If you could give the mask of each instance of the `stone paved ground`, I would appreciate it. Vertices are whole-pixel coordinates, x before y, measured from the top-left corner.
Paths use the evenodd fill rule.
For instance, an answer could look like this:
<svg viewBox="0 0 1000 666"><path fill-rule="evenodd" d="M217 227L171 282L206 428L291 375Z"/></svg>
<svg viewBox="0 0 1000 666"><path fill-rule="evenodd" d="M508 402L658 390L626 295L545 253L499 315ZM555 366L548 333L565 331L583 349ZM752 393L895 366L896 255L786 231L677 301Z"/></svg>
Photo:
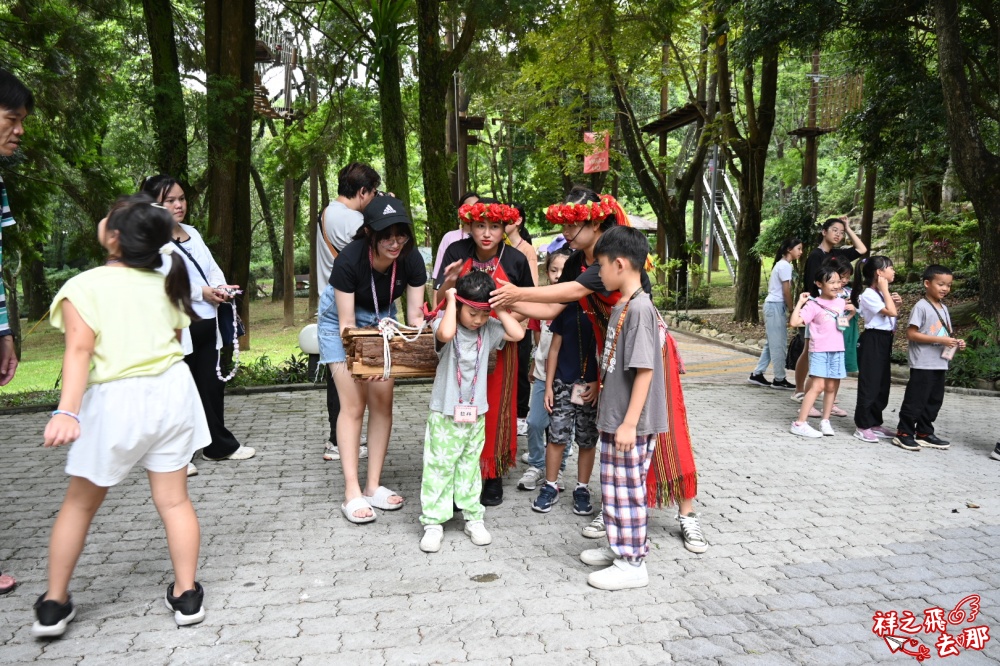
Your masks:
<svg viewBox="0 0 1000 666"><path fill-rule="evenodd" d="M687 398L700 473L699 511L712 546L703 556L684 551L671 511L656 512L651 525L650 587L638 591L607 593L588 589L578 553L593 544L578 534L586 520L573 515L566 500L544 517L529 510L529 496L507 482L507 502L486 514L494 544L476 548L463 536L459 520L447 524L442 552L430 556L417 550L421 445L429 386L410 386L397 391L394 438L384 481L408 497L407 507L368 526L349 526L340 515L342 483L338 463L322 462L324 394L316 391L229 398L233 430L260 455L242 463L202 463L190 487L204 529L201 580L207 589L208 619L195 628L176 629L160 598L171 577L165 542L142 473L136 472L111 494L99 513L72 587L79 615L62 641L38 643L29 636L32 602L44 589L46 539L64 489L63 452L40 449L42 414L0 417L0 436L4 451L0 562L23 583L16 592L0 599L0 662L59 664L218 664L256 662L272 664L417 664L451 662L494 664L820 664L913 663L871 633L874 610L950 609L967 594L982 594L981 623L1000 633L1000 463L989 460L1000 409L997 399L948 394L939 429L956 442L951 450L908 453L887 444L869 445L850 438L847 420L837 420L838 436L817 442L795 438L786 431L795 407L786 393L744 385L752 358L679 335L688 365ZM981 653L967 652L944 663L971 664L1000 662L1000 635ZM847 380L841 404L853 405L854 383ZM903 389L894 386L891 409L898 408Z"/></svg>

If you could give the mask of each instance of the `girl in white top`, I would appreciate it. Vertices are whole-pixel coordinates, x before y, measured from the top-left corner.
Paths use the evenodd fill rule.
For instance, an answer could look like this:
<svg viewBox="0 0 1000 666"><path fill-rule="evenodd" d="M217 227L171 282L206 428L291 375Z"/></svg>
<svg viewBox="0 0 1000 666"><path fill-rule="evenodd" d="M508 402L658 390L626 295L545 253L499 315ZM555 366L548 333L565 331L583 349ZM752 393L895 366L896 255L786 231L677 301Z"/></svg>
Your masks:
<svg viewBox="0 0 1000 666"><path fill-rule="evenodd" d="M171 216L149 197L138 195L120 200L98 227L98 238L108 253L106 264L70 279L56 295L50 310L52 324L66 333L61 399L44 432L45 447L71 444L65 472L71 476L68 491L51 532L48 589L34 605L37 619L31 630L36 637L59 637L76 614L67 588L91 523L110 486L120 483L137 464L147 471L153 500L165 525L175 578L167 590L166 601L179 625L199 623L204 618L203 591L195 579L200 540L199 523L187 494L186 464L195 449L208 444L210 432L179 342L180 333L191 321L187 271L182 261L173 260L166 279L155 270L170 259Z"/></svg>
<svg viewBox="0 0 1000 666"><path fill-rule="evenodd" d="M182 344L187 362L196 383L212 436L210 444L202 450L202 457L208 460L243 460L255 456L255 449L242 445L225 425L224 395L225 384L219 376L220 350L224 344L232 344L231 340L223 341L218 326L218 309L221 304L230 302L234 296L226 289L237 289L238 285L228 285L224 275L201 236L194 227L183 223L187 213L187 200L182 186L171 176L162 174L145 179L142 190L164 206L173 217L172 241L179 257L185 262L190 280L190 298L194 312L200 318L183 332ZM192 464L188 471L191 476L198 472Z"/></svg>
<svg viewBox="0 0 1000 666"><path fill-rule="evenodd" d="M773 388L790 390L794 389L794 384L787 382L785 364L787 341L787 329L788 315L793 305L792 290L793 270L792 263L801 257L803 250L802 241L797 238L791 238L784 241L778 251L768 284L768 294L764 303L763 310L768 344L763 350L757 365L747 381L750 383ZM763 374L772 362L774 367L774 383L766 381Z"/></svg>
<svg viewBox="0 0 1000 666"><path fill-rule="evenodd" d="M891 378L890 365L893 338L901 299L898 293L888 291L894 279L894 269L891 260L885 256L872 256L857 264L852 299L864 321L865 329L859 338L858 349L858 365L859 369L857 399L854 419L857 428L853 437L873 444L881 438L890 439L896 435L895 430L883 427L883 412L888 405Z"/></svg>

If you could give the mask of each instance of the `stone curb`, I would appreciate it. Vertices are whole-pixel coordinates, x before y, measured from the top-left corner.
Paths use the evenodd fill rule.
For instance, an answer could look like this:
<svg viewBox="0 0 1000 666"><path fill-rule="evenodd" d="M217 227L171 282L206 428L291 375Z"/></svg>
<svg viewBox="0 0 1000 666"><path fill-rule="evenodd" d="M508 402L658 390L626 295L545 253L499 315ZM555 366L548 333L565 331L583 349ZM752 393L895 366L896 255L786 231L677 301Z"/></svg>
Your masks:
<svg viewBox="0 0 1000 666"><path fill-rule="evenodd" d="M727 348L756 357L760 354L762 348L720 339L700 332L707 327L698 327L697 331L692 328L683 329L670 323L674 320L670 317L665 317L672 330ZM996 391L972 388L947 386L944 391L951 393L976 396L1000 398L1000 391ZM893 364L892 370L892 384L905 386L908 382L908 369ZM857 373L851 372L848 376L857 377ZM692 323L692 327L698 326Z"/></svg>

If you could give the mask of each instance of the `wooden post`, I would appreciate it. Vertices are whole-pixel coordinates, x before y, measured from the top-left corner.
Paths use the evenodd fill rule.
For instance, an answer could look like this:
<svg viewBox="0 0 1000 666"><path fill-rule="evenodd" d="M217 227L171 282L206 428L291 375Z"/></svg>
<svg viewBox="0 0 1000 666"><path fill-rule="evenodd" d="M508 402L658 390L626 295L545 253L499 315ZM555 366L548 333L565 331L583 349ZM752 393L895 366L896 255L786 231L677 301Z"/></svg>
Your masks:
<svg viewBox="0 0 1000 666"><path fill-rule="evenodd" d="M872 246L871 242L876 189L876 185L877 167L873 165L866 165L864 169L865 179L865 185L863 198L861 223L862 233L861 235L862 241L868 249L870 255L872 252Z"/></svg>
<svg viewBox="0 0 1000 666"><path fill-rule="evenodd" d="M669 94L667 79L668 56L669 54L667 41L662 44L661 61L661 73L663 77L663 81L660 92L660 117L665 117L669 109ZM666 235L664 226L665 220L658 220L656 231L656 253L659 260L665 263L667 252ZM659 155L665 166L667 151L667 133L664 129L659 136ZM667 284L667 275L658 269L656 277L659 284ZM669 209L668 201L664 201L665 208ZM663 193L664 198L669 196L665 189Z"/></svg>
<svg viewBox="0 0 1000 666"><path fill-rule="evenodd" d="M290 177L286 177L284 184L284 233L283 246L284 292L283 298L284 312L284 326L289 327L294 325L294 308L295 288L296 284L294 270L295 191L294 180ZM284 104L286 113L290 113L292 100L291 95L293 62L291 56L285 54L285 81ZM285 124L286 132L290 129L293 120L286 117ZM291 44L291 39L285 38L286 45Z"/></svg>
<svg viewBox="0 0 1000 666"><path fill-rule="evenodd" d="M317 220L319 212L318 199L318 189L319 169L316 163L317 157L313 157L309 173L309 219L308 217L310 270L309 285L309 319L317 313L320 284L317 284L318 272L316 252L318 229ZM310 110L315 109L317 102L317 82L315 77L311 77L309 82Z"/></svg>
<svg viewBox="0 0 1000 666"><path fill-rule="evenodd" d="M817 144L818 136L814 133L808 133L805 138L806 147L803 165L802 187L816 187L818 182L817 163L818 157ZM820 70L820 52L816 49L812 55L812 70L808 108L807 128L817 128L817 110L819 91L818 77Z"/></svg>

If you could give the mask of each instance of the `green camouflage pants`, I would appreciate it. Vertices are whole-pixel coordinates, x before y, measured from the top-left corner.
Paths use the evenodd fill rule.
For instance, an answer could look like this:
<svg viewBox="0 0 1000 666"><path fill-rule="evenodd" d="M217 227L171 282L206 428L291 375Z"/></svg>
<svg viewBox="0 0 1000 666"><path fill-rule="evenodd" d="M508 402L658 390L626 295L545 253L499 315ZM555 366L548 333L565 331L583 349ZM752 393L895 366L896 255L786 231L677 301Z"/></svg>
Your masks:
<svg viewBox="0 0 1000 666"><path fill-rule="evenodd" d="M443 524L453 517L453 503L461 509L467 521L482 520L486 510L480 502L482 483L480 467L480 458L485 442L485 415L479 415L474 423L456 423L452 416L431 410L427 418L421 496L422 514L419 521L424 525Z"/></svg>

